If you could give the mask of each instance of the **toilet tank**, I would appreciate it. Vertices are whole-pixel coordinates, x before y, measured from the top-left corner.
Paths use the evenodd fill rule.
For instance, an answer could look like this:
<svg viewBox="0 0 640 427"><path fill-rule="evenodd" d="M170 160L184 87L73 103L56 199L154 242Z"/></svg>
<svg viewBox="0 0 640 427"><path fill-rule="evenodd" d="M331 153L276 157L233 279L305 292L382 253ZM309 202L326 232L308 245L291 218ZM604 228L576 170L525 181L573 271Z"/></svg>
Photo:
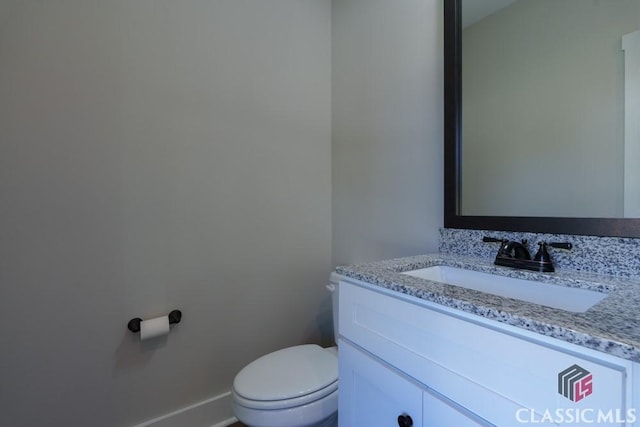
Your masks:
<svg viewBox="0 0 640 427"><path fill-rule="evenodd" d="M341 276L334 272L332 272L329 279L329 283L326 288L331 292L332 302L333 325L334 335L334 339L337 344L338 338L338 326L339 322L338 315L338 307L339 291L338 293L339 281Z"/></svg>

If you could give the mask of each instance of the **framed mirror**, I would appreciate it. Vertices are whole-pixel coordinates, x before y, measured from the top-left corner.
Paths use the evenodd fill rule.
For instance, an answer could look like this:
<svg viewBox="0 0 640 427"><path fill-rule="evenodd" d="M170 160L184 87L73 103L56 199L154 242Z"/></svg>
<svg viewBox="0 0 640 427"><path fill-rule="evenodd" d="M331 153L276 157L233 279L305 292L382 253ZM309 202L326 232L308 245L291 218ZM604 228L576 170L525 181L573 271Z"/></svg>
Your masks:
<svg viewBox="0 0 640 427"><path fill-rule="evenodd" d="M605 236L640 237L640 51L640 0L444 0L445 64L445 228L522 231Z"/></svg>

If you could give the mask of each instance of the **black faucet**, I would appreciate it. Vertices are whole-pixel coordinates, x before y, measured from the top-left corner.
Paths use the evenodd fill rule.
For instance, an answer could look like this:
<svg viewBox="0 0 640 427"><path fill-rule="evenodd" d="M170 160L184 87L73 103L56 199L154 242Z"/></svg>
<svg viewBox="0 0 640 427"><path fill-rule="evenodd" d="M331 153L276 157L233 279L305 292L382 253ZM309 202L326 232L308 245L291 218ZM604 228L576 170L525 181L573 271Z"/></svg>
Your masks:
<svg viewBox="0 0 640 427"><path fill-rule="evenodd" d="M546 247L551 247L569 250L573 248L571 243L556 243L538 242L539 249L532 260L532 258L526 246L527 240L522 240L521 242L511 241L504 239L498 239L484 236L483 242L498 242L501 244L493 264L509 267L542 272L551 272L555 271L551 258Z"/></svg>
<svg viewBox="0 0 640 427"><path fill-rule="evenodd" d="M499 250L498 256L511 259L531 260L531 256L526 246L527 241L522 239L522 242L510 241L503 241Z"/></svg>

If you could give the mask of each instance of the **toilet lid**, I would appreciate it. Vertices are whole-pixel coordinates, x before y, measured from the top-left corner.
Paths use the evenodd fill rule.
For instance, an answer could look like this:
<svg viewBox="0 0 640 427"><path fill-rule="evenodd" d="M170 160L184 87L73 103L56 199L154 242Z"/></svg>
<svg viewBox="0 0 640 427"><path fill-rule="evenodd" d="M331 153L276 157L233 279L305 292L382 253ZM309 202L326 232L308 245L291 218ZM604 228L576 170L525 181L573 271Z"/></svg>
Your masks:
<svg viewBox="0 0 640 427"><path fill-rule="evenodd" d="M290 399L310 394L324 388L337 381L338 375L338 362L336 354L316 345L312 344L286 348L263 356L248 365L237 374L233 384L234 390L237 394L247 399L259 401L269 401Z"/></svg>

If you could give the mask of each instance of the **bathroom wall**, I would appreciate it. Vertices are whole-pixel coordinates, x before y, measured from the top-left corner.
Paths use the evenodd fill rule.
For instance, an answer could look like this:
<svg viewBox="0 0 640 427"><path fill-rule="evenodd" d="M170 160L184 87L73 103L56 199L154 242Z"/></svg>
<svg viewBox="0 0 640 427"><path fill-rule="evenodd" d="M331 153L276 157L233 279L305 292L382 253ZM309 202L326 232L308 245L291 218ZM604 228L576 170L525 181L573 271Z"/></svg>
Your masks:
<svg viewBox="0 0 640 427"><path fill-rule="evenodd" d="M443 55L442 0L333 0L333 96L332 101L333 131L333 265L354 263L437 251L443 208L443 112Z"/></svg>
<svg viewBox="0 0 640 427"><path fill-rule="evenodd" d="M130 426L227 391L236 372L253 358L282 346L328 340L329 302L324 286L331 268L331 1L327 0L181 0L47 0L1 0L0 5L0 355L0 426ZM183 310L183 320L166 339L141 344L125 327L129 318L158 316L175 308ZM431 118L413 114L406 122L415 122L411 144L400 141L408 157L430 155L428 148L417 150L415 141L439 134L430 128ZM438 95L437 89L412 85L422 99ZM404 167L394 155L388 168ZM413 51L436 49L416 42ZM423 225L415 241L429 235ZM429 29L425 34L438 38L438 29Z"/></svg>

